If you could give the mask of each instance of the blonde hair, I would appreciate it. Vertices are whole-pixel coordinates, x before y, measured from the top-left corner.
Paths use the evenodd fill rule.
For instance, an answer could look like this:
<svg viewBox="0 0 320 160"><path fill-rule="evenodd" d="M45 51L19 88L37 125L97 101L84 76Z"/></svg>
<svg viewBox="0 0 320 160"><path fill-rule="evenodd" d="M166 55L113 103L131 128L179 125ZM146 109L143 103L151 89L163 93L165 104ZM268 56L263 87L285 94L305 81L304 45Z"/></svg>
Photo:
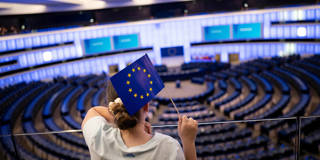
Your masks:
<svg viewBox="0 0 320 160"><path fill-rule="evenodd" d="M114 118L114 122L119 129L124 130L132 128L136 126L136 125L139 121L139 111L135 114L131 116L129 114L123 104L120 98L116 98L114 102L110 102L109 105L109 109L112 114L113 114Z"/></svg>

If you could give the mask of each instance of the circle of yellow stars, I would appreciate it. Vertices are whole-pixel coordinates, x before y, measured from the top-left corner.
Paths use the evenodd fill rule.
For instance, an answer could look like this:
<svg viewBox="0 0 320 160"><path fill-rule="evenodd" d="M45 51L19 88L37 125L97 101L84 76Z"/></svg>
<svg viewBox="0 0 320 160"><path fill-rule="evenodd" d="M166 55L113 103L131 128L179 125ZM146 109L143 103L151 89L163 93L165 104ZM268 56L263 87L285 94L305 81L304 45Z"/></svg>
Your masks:
<svg viewBox="0 0 320 160"><path fill-rule="evenodd" d="M139 95L136 93L133 94L134 97L137 98L143 99L145 95L147 98L148 97L151 95L147 92L144 96L143 94ZM133 68L131 69L132 73L133 73L137 71L143 71L145 73L148 71L145 69L140 68L142 67L136 67L138 68ZM129 93L133 93L133 89L131 88L129 88L128 91ZM131 78L132 76L132 74L130 73L127 74L128 78ZM151 80L150 79L148 83L151 85L153 84L153 81ZM126 83L129 86L131 82L129 81L131 80L127 80ZM146 75L148 76L146 77L151 78L151 75L149 74ZM149 91L152 92L152 87L151 88L150 86Z"/></svg>

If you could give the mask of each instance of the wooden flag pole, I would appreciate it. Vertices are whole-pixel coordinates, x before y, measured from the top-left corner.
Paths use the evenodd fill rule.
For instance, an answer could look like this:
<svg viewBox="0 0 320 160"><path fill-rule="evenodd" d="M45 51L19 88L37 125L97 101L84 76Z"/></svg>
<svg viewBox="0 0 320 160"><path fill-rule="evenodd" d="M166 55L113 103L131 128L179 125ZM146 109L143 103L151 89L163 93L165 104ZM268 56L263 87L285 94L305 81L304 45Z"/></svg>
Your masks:
<svg viewBox="0 0 320 160"><path fill-rule="evenodd" d="M172 99L171 97L170 99L178 115L179 118L180 116L180 114L178 109Z"/></svg>

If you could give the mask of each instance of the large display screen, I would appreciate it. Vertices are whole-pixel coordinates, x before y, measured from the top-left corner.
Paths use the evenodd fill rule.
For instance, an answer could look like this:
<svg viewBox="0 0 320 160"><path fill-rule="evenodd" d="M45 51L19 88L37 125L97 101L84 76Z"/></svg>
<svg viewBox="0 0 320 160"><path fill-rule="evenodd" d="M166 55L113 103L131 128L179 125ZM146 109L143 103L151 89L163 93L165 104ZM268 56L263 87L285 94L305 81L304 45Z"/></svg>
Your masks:
<svg viewBox="0 0 320 160"><path fill-rule="evenodd" d="M259 38L263 37L260 35L262 35L261 23L251 23L247 24L234 24L233 27L233 39L246 39Z"/></svg>
<svg viewBox="0 0 320 160"><path fill-rule="evenodd" d="M204 27L204 37L205 41L209 41L222 40L226 40L230 39L230 26L228 25L220 25L218 26L210 26Z"/></svg>
<svg viewBox="0 0 320 160"><path fill-rule="evenodd" d="M84 46L86 55L87 54L94 54L106 52L111 50L111 38L109 37L101 37L103 38L88 39L84 40Z"/></svg>
<svg viewBox="0 0 320 160"><path fill-rule="evenodd" d="M114 49L119 50L119 49L123 49L138 48L139 46L139 38L138 34L131 34L129 35L124 35L114 36L113 39L114 45Z"/></svg>

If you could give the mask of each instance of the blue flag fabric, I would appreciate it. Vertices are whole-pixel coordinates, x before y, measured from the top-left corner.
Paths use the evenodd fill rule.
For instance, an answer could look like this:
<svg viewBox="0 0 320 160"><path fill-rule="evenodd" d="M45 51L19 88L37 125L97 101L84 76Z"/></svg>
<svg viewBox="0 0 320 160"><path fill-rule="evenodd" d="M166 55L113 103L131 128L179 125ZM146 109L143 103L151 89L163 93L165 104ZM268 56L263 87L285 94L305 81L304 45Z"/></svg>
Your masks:
<svg viewBox="0 0 320 160"><path fill-rule="evenodd" d="M164 84L157 73L147 54L146 54L113 76L111 77L111 81L118 95L121 99L125 107L130 115L135 114L141 108L151 100L152 100L154 96L164 88Z"/></svg>

